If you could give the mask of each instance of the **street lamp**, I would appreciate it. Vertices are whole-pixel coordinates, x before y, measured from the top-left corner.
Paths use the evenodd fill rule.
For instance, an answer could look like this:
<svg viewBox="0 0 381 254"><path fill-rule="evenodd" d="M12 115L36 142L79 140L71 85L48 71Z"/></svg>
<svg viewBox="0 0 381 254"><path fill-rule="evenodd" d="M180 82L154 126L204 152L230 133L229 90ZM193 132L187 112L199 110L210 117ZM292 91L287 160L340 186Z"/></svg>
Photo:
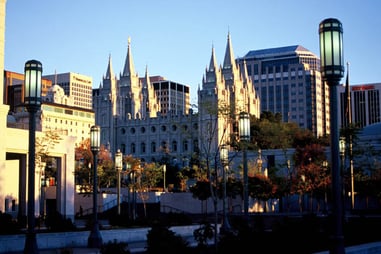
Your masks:
<svg viewBox="0 0 381 254"><path fill-rule="evenodd" d="M228 149L226 145L222 145L220 149L220 158L223 168L222 172L223 180L223 218L221 230L224 232L226 232L230 231L230 226L227 215L227 209L226 202L227 194L226 175L226 170L228 167L229 162L228 153Z"/></svg>
<svg viewBox="0 0 381 254"><path fill-rule="evenodd" d="M327 194L327 185L325 185L324 201L324 212L326 215L328 211L327 208L328 199ZM326 172L328 169L328 161L326 160L324 160L322 164L324 170L324 174L325 178L327 176Z"/></svg>
<svg viewBox="0 0 381 254"><path fill-rule="evenodd" d="M136 185L135 187L136 181L135 171L133 168L130 173L130 180L132 184L132 190L133 188L132 195L132 220L135 221L136 217Z"/></svg>
<svg viewBox="0 0 381 254"><path fill-rule="evenodd" d="M329 18L322 21L319 26L321 75L324 82L325 80L329 86L330 100L330 128L332 171L333 212L334 230L333 229L334 234L332 238L333 243L329 253L345 253L344 245L342 209L343 210L341 187L341 178L339 164L339 142L338 111L337 87L344 74L343 55L343 30L341 22L334 18Z"/></svg>
<svg viewBox="0 0 381 254"><path fill-rule="evenodd" d="M345 137L342 137L341 135L339 142L339 148L340 152L341 164L340 170L341 178L344 174L345 166L345 160L346 144ZM343 181L342 182L342 188L343 206L343 212L344 214L345 206L345 189Z"/></svg>
<svg viewBox="0 0 381 254"><path fill-rule="evenodd" d="M91 127L90 132L90 145L93 156L94 161L92 165L93 167L93 223L89 238L88 239L88 247L91 248L100 248L102 245L102 238L99 229L97 213L98 213L97 208L98 210L97 199L97 153L99 152L100 148L100 127L96 125L95 125Z"/></svg>
<svg viewBox="0 0 381 254"><path fill-rule="evenodd" d="M241 112L239 115L239 136L240 140L243 144L243 172L244 182L243 186L244 206L244 213L246 220L248 217L248 175L247 154L247 143L249 142L250 138L250 118L248 113L246 112Z"/></svg>
<svg viewBox="0 0 381 254"><path fill-rule="evenodd" d="M130 174L131 164L128 162L126 162L127 181L128 193L128 215L130 219L131 216L131 199L130 182Z"/></svg>
<svg viewBox="0 0 381 254"><path fill-rule="evenodd" d="M115 155L115 166L117 174L117 214L120 215L120 209L121 211L120 203L121 179L120 179L122 167L123 167L123 155L121 151L120 153L120 149L118 149Z"/></svg>
<svg viewBox="0 0 381 254"><path fill-rule="evenodd" d="M35 142L36 120L36 112L41 108L41 86L42 64L36 60L30 60L25 63L25 81L24 104L29 114L29 130L28 161L28 204L27 219L28 225L24 249L24 253L38 253L38 249L35 230L35 196Z"/></svg>
<svg viewBox="0 0 381 254"><path fill-rule="evenodd" d="M289 212L290 208L290 204L291 188L292 181L291 168L291 162L288 158L287 163L287 212Z"/></svg>
<svg viewBox="0 0 381 254"><path fill-rule="evenodd" d="M40 216L44 221L46 214L46 187L45 172L46 162L40 162Z"/></svg>
<svg viewBox="0 0 381 254"><path fill-rule="evenodd" d="M263 162L261 154L261 149L259 149L258 152L257 164L258 166L258 174L262 174L262 168Z"/></svg>
<svg viewBox="0 0 381 254"><path fill-rule="evenodd" d="M164 164L163 167L163 191L166 192L166 164Z"/></svg>

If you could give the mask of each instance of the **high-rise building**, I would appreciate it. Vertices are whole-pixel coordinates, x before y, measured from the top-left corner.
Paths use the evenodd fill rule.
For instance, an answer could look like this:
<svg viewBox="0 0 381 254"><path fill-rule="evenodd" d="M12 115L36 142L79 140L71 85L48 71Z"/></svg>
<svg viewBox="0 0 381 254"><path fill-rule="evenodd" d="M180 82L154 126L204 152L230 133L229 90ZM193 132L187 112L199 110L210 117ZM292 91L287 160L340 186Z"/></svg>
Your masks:
<svg viewBox="0 0 381 254"><path fill-rule="evenodd" d="M299 45L290 46L249 51L245 56L239 59L240 65L246 64L248 74L251 78L261 102L261 112L266 111L276 113L280 113L284 122L295 122L302 128L311 130L317 137L325 135L329 133L329 93L328 86L322 82L320 72L320 61L318 57L310 51Z"/></svg>
<svg viewBox="0 0 381 254"><path fill-rule="evenodd" d="M373 124L381 122L381 83L370 83L366 84L355 84L349 86L350 98L350 102L351 122L362 128ZM340 97L339 103L341 120L340 125L344 127L347 116L345 114L348 109L346 108L347 96L345 85L343 85L338 87L339 99Z"/></svg>
<svg viewBox="0 0 381 254"><path fill-rule="evenodd" d="M92 78L81 74L70 72L66 73L63 73L51 75L46 75L42 77L45 79L51 80L52 83L58 85L63 88L66 95L72 98L74 102L74 106L87 109L92 109Z"/></svg>
<svg viewBox="0 0 381 254"><path fill-rule="evenodd" d="M190 90L188 86L164 79L156 81L152 81L152 78L150 78L154 88L154 90L159 100L160 106L160 113L163 115L173 115L188 114L190 106Z"/></svg>

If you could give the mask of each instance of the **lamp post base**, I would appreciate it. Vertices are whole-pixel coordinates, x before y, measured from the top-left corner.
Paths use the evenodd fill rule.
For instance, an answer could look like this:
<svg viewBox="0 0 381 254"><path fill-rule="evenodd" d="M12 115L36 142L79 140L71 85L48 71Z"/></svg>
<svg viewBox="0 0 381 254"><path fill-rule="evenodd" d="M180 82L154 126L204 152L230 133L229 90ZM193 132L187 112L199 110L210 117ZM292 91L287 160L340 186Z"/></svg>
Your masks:
<svg viewBox="0 0 381 254"><path fill-rule="evenodd" d="M227 219L228 218L224 218L224 222L223 220L221 227L220 228L220 234L222 234L226 235L230 233L231 233L232 230L230 225Z"/></svg>
<svg viewBox="0 0 381 254"><path fill-rule="evenodd" d="M88 240L88 247L91 248L101 248L102 246L102 238L99 230L99 226L98 223L94 223L94 224L89 237Z"/></svg>
<svg viewBox="0 0 381 254"><path fill-rule="evenodd" d="M27 233L26 235L24 251L24 254L35 254L39 253L38 250L36 238L36 234L34 233Z"/></svg>

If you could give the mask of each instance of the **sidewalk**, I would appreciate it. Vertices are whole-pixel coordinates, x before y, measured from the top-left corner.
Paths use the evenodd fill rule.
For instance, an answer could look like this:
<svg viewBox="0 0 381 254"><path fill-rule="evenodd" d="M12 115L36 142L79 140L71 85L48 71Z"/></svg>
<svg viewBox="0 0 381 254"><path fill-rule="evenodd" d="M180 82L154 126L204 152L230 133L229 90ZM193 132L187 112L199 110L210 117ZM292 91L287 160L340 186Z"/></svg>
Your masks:
<svg viewBox="0 0 381 254"><path fill-rule="evenodd" d="M101 254L101 253L100 249L94 248L78 247L74 247L76 248L65 248L55 249L39 250L39 254ZM132 244L137 246L135 246L131 248L129 245L131 251L129 252L138 254L139 253L143 253L146 251L144 247L145 246L138 246L144 244ZM9 254L23 254L23 252L13 252Z"/></svg>

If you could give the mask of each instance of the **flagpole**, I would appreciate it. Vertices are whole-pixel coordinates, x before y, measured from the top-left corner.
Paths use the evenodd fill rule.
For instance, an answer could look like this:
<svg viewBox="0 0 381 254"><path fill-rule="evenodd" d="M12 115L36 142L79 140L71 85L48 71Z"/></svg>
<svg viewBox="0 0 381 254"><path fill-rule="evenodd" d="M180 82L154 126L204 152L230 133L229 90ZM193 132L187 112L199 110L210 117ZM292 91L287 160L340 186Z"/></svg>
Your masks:
<svg viewBox="0 0 381 254"><path fill-rule="evenodd" d="M346 113L345 115L346 119L345 124L346 122L347 134L347 138L346 142L348 146L348 151L350 166L351 191L351 210L355 209L354 208L355 202L354 181L353 159L353 150L352 141L353 143L352 134L353 129L352 126L352 118L351 101L351 97L349 81L349 62L347 62L347 72L345 92L347 96L346 99Z"/></svg>

